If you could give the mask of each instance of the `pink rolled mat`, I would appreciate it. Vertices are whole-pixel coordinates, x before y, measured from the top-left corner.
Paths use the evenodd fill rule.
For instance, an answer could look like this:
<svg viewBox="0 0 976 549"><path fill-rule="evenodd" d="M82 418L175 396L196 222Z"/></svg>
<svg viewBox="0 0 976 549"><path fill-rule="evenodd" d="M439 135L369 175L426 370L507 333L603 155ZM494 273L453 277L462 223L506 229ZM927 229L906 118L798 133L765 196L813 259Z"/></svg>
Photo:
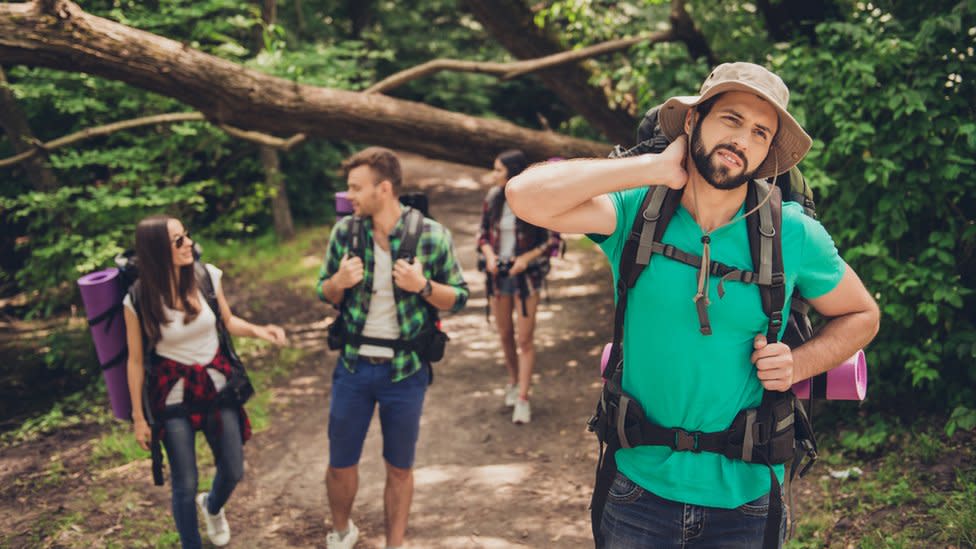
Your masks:
<svg viewBox="0 0 976 549"><path fill-rule="evenodd" d="M859 350L853 356L837 367L821 375L826 377L825 382L822 378L817 382L823 389L825 386L825 394L815 394L813 398L818 398L830 400L865 400L867 385L866 358L863 350ZM793 385L792 390L798 398L810 398L811 379L808 379ZM608 343L603 348L600 365L601 376L605 382L605 370L609 360L612 344Z"/></svg>
<svg viewBox="0 0 976 549"><path fill-rule="evenodd" d="M604 382L606 381L605 372L610 356L612 348L612 343L607 343L604 347L602 353L600 365L602 366L600 372Z"/></svg>
<svg viewBox="0 0 976 549"><path fill-rule="evenodd" d="M113 413L116 418L128 420L131 416L131 404L127 382L126 359L126 334L121 302L123 296L117 268L111 268L83 276L77 280L88 320L98 359L101 365Z"/></svg>
<svg viewBox="0 0 976 549"><path fill-rule="evenodd" d="M797 397L810 399L811 385L820 385L821 390L815 388L813 398L819 398L829 400L865 400L867 385L866 360L863 350L859 350L854 355L838 366L821 375L826 377L826 380L808 379L793 385L792 390ZM825 386L825 394L821 391Z"/></svg>
<svg viewBox="0 0 976 549"><path fill-rule="evenodd" d="M348 193L344 191L335 192L335 207L336 217L339 218L353 213L353 207L351 202L348 198Z"/></svg>

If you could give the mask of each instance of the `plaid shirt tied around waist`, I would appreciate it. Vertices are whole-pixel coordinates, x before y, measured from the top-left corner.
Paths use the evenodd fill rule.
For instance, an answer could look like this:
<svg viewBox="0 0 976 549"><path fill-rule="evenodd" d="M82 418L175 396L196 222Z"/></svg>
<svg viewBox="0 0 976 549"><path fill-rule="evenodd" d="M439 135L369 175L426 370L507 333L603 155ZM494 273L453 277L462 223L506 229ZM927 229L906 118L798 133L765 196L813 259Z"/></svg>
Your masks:
<svg viewBox="0 0 976 549"><path fill-rule="evenodd" d="M451 313L461 310L467 302L469 291L455 253L450 231L432 219L425 218L417 246L415 260L422 265L424 276L432 281L451 286L456 294ZM364 231L363 250L364 277L360 283L345 291L341 304L332 304L338 307L347 331L361 334L365 325L373 289L375 262L372 218L361 218ZM401 339L408 340L416 338L424 329L432 324L430 305L419 295L404 291L394 284L393 288ZM323 301L327 301L322 291L322 283L337 272L342 258L350 253L352 215L338 221L333 228L325 258L316 283L317 296ZM392 360L393 382L401 381L420 370L422 362L415 352L397 350ZM406 232L405 216L411 208L403 205L401 215L389 237L391 257L396 261L400 244ZM359 348L345 344L342 353L344 367L353 372Z"/></svg>

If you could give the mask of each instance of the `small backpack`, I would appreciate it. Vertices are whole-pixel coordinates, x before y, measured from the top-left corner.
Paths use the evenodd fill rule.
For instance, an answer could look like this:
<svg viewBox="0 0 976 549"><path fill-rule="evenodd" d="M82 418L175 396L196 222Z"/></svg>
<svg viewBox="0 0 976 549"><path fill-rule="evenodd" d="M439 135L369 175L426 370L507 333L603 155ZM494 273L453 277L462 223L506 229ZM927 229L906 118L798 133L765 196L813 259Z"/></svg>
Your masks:
<svg viewBox="0 0 976 549"><path fill-rule="evenodd" d="M619 267L613 342L607 367L607 381L587 427L598 436L600 448L595 487L591 502L591 516L594 539L599 548L602 543L599 527L610 486L616 473L615 450L645 444L669 446L675 451L714 452L735 459L768 465L771 481L770 502L763 548L776 548L779 543L779 526L783 511L779 482L771 466L792 460L787 479L804 474L818 457L815 436L802 402L790 391L783 392L765 391L759 408L740 411L727 431L716 433L691 432L659 426L648 421L641 407L622 390L623 372L623 325L628 293L655 253L700 269L702 258L661 242L667 226L679 206L682 190L673 190L663 186L651 186L647 191L624 246ZM783 195L801 203L808 215L814 216L812 193L796 167L771 182L755 180L747 184L746 211L758 207L756 214L746 217L750 249L755 272L742 270L714 261L709 264L709 275L758 285L764 311L769 319L766 336L768 342L775 342L784 321L782 313L786 298L780 229ZM661 130L658 121L658 106L646 113L638 130L638 143L630 149L615 147L610 158L662 152L670 143ZM783 342L794 347L812 337L813 331L807 314L809 307L800 295L793 294ZM711 331L703 300L699 304L700 331L707 335Z"/></svg>

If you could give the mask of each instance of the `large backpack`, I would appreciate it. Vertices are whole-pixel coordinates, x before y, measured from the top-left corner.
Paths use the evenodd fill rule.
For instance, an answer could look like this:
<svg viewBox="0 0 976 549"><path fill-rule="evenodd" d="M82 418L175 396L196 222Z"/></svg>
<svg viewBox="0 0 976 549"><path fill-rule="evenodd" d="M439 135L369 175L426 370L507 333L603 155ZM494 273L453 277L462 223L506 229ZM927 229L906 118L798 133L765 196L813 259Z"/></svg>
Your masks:
<svg viewBox="0 0 976 549"><path fill-rule="evenodd" d="M428 309L430 322L417 337L411 340L374 338L348 332L343 321L343 308L341 307L334 322L330 325L328 335L328 347L333 350L341 350L347 344L355 346L366 344L391 348L397 351L414 351L427 365L429 376L429 383L433 382L433 372L432 363L442 359L447 341L451 339L441 329L441 323L438 309L425 300L421 300ZM420 208L408 207L404 218L405 232L397 251L397 256L392 260L403 259L413 263L422 232L425 214ZM350 238L349 251L352 255L363 258L367 239L363 218L354 215L350 222L349 234Z"/></svg>
<svg viewBox="0 0 976 549"><path fill-rule="evenodd" d="M788 480L805 473L818 457L815 436L803 405L792 392L764 391L760 407L739 412L727 431L714 433L688 432L682 429L661 427L647 420L643 410L623 389L623 325L629 292L655 253L700 269L703 258L662 243L663 235L680 202L682 191L652 185L647 191L624 246L618 272L613 342L601 397L587 427L598 436L600 451L591 508L592 530L597 547L603 546L599 528L609 489L617 470L615 456L618 449L642 445L664 445L676 451L712 452L748 462L766 464L769 468L771 482L770 501L763 548L778 548L783 507L779 482L771 466L792 460ZM745 207L747 211L758 210L746 218L750 249L754 271L746 271L714 261L708 264L708 275L758 285L763 310L769 319L766 336L768 343L776 342L784 320L782 311L786 301L781 235L782 193L803 205L805 212L812 216L814 205L810 190L797 168L770 181L749 181ZM648 112L639 128L637 145L629 149L615 147L611 158L662 152L669 144L657 121L658 106ZM809 308L798 294L792 297L783 341L793 348L812 337L813 330L807 315ZM711 330L702 299L698 306L701 333L708 335Z"/></svg>

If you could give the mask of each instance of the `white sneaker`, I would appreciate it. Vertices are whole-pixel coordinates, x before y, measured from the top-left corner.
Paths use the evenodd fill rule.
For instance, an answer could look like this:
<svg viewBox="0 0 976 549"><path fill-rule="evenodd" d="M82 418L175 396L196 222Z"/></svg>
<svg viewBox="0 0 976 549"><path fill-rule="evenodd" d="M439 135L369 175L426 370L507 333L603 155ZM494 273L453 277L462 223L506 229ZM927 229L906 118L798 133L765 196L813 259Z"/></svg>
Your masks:
<svg viewBox="0 0 976 549"><path fill-rule="evenodd" d="M357 541L359 533L359 530L351 520L348 521L348 531L344 536L340 537L339 531L333 530L326 535L326 544L328 549L352 549Z"/></svg>
<svg viewBox="0 0 976 549"><path fill-rule="evenodd" d="M519 386L517 385L507 384L505 388L504 402L506 407L514 407L519 396Z"/></svg>
<svg viewBox="0 0 976 549"><path fill-rule="evenodd" d="M208 538L216 547L224 546L229 543L231 535L228 523L223 508L215 515L211 515L207 509L207 501L208 493L202 492L197 495L196 500L204 518Z"/></svg>
<svg viewBox="0 0 976 549"><path fill-rule="evenodd" d="M531 422L531 408L528 400L519 399L515 402L512 418L512 422L516 424L525 424Z"/></svg>

